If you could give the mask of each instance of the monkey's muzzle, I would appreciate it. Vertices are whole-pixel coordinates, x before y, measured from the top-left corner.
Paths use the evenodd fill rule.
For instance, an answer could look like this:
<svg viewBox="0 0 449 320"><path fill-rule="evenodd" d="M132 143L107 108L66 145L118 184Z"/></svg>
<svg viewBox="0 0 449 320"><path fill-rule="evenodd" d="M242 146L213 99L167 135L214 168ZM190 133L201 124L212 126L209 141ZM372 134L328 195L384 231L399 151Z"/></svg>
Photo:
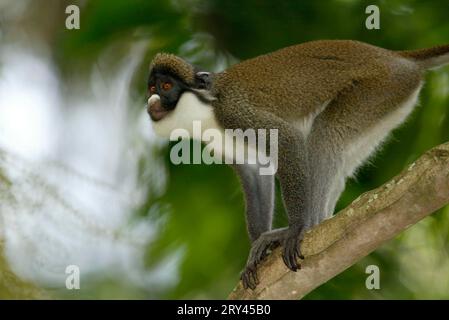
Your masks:
<svg viewBox="0 0 449 320"><path fill-rule="evenodd" d="M154 121L158 121L164 118L169 112L169 110L167 110L162 106L160 98L156 93L149 98L148 103L147 110L149 114L151 119Z"/></svg>

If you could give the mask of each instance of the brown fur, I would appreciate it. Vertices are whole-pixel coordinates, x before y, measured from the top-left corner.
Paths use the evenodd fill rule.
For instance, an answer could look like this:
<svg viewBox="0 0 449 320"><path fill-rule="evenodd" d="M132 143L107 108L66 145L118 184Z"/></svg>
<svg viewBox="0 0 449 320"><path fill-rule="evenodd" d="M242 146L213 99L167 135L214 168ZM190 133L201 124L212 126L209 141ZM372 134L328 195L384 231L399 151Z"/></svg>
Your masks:
<svg viewBox="0 0 449 320"><path fill-rule="evenodd" d="M444 63L449 63L449 45L438 46L424 49L407 51L397 52L402 56L415 61L423 68L426 69L435 67L440 66ZM444 57L443 61L439 60L443 55Z"/></svg>
<svg viewBox="0 0 449 320"><path fill-rule="evenodd" d="M150 74L154 69L160 70L171 73L178 76L184 82L189 85L193 85L195 72L193 66L182 59L172 54L164 53L160 53L155 56L150 65Z"/></svg>
<svg viewBox="0 0 449 320"><path fill-rule="evenodd" d="M394 52L367 44L355 41L315 41L289 47L239 63L220 73L215 76L212 94L218 96L218 106L223 98L227 101L223 104L243 105L249 104L265 111L273 113L287 121L291 121L311 114L319 108L327 101L334 101L340 96L353 92L357 95L357 87L367 86L377 92L394 91L398 97L404 96L416 86L421 74L420 68L415 64L403 58ZM226 95L219 94L225 88Z"/></svg>

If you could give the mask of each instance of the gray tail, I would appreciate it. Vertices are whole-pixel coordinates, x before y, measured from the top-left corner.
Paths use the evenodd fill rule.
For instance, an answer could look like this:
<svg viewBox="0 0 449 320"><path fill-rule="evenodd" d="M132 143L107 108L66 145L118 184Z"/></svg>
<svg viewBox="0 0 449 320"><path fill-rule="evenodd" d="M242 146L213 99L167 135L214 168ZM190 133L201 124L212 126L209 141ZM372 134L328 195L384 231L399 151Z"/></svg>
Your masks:
<svg viewBox="0 0 449 320"><path fill-rule="evenodd" d="M426 69L430 69L439 67L449 63L449 45L441 45L443 46L438 46L430 48L417 50L403 51L397 52L402 56L409 59L414 60L421 68Z"/></svg>

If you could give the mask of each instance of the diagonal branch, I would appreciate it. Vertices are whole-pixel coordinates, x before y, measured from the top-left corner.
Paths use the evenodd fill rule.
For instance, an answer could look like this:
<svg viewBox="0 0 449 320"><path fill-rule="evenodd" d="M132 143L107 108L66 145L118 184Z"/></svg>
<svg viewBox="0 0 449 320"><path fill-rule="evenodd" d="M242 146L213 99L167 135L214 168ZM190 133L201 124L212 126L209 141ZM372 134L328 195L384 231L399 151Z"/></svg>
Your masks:
<svg viewBox="0 0 449 320"><path fill-rule="evenodd" d="M330 219L324 221L307 233L301 245L301 250L306 259L302 263L302 269L297 272L289 271L283 263L280 249L276 248L258 268L260 283L254 291L243 289L241 281L229 296L228 299L300 299L319 286L340 273L373 251L382 244L443 206L449 203L449 141L428 151L400 174L379 188L370 191L360 196L349 206Z"/></svg>

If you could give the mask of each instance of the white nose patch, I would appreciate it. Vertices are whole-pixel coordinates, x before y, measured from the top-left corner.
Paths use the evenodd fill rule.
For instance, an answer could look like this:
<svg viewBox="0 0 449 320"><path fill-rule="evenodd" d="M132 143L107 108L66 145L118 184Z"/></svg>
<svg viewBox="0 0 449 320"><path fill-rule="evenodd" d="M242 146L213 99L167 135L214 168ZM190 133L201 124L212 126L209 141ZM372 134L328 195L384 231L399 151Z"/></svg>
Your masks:
<svg viewBox="0 0 449 320"><path fill-rule="evenodd" d="M148 105L149 105L155 102L156 101L160 100L160 96L157 94L153 94L148 100Z"/></svg>

